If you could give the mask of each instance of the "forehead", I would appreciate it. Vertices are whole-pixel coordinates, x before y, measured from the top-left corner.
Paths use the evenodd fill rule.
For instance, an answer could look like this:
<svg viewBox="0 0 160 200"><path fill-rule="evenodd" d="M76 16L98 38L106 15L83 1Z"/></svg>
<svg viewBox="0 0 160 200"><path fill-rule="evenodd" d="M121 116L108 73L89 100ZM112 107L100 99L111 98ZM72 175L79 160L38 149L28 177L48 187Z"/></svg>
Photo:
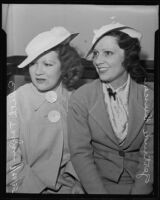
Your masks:
<svg viewBox="0 0 160 200"><path fill-rule="evenodd" d="M44 59L57 60L58 58L58 53L55 51L51 51L41 56L38 60L46 60Z"/></svg>
<svg viewBox="0 0 160 200"><path fill-rule="evenodd" d="M118 46L117 38L112 36L105 36L101 39L99 40L101 41L98 41L94 48L95 49L120 49L119 44Z"/></svg>

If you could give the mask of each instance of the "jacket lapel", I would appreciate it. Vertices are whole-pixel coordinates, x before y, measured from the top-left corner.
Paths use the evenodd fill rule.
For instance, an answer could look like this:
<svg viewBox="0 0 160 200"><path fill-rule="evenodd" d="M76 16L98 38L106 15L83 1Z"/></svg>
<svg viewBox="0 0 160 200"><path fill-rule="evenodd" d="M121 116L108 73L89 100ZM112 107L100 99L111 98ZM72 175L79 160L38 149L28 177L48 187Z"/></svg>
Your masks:
<svg viewBox="0 0 160 200"><path fill-rule="evenodd" d="M128 130L128 134L125 142L123 146L123 149L127 148L133 141L139 133L139 132L143 125L144 120L145 112L143 104L144 98L143 93L142 95L138 95L138 84L134 81L131 79L130 85L129 98L129 105L128 109L129 115ZM97 95L97 100L95 104L91 110L90 111L90 115L99 125L104 132L112 141L114 143L118 146L118 141L115 135L114 134L109 118L106 108L103 96L103 90L102 92L101 82L95 82L97 83L96 87Z"/></svg>
<svg viewBox="0 0 160 200"><path fill-rule="evenodd" d="M138 95L138 84L131 79L130 87L129 98L129 105L128 109L129 113L128 126L128 134L125 143L123 147L126 148L130 145L139 133L140 130L143 125L144 119L144 113L145 111L143 105L143 93L142 95Z"/></svg>
<svg viewBox="0 0 160 200"><path fill-rule="evenodd" d="M100 81L95 83L97 83L96 89L97 95L97 102L96 100L95 104L90 111L90 115L99 125L104 132L117 146L118 144L118 143L117 139L114 134L109 118L106 108L104 100L102 88L101 83Z"/></svg>

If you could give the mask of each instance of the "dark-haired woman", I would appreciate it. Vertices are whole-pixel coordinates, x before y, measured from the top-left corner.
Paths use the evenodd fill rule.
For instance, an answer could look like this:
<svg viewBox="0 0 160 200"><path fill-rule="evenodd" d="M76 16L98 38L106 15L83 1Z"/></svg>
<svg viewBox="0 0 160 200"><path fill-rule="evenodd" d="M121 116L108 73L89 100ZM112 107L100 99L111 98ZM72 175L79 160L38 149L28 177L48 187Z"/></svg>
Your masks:
<svg viewBox="0 0 160 200"><path fill-rule="evenodd" d="M71 92L82 73L82 69L81 60L77 52L69 43L77 34L72 34L63 27L55 27L49 31L41 33L30 41L26 48L27 58L18 66L19 68L28 67L31 79L31 83L28 83L20 87L15 91L7 96L7 192L14 193L83 193L83 191L70 161L70 156L67 139L67 128L66 119L68 108L68 102Z"/></svg>
<svg viewBox="0 0 160 200"><path fill-rule="evenodd" d="M71 160L78 176L85 190L89 194L151 194L153 187L153 91L144 84L140 84L135 81L138 77L143 77L143 69L140 64L139 53L140 55L140 43L141 35L137 30L118 23L112 23L94 31L94 37L92 43L92 47L89 53L92 57L93 63L100 78L92 82L81 87L73 93L70 99L68 115L68 121L69 145L71 153Z"/></svg>

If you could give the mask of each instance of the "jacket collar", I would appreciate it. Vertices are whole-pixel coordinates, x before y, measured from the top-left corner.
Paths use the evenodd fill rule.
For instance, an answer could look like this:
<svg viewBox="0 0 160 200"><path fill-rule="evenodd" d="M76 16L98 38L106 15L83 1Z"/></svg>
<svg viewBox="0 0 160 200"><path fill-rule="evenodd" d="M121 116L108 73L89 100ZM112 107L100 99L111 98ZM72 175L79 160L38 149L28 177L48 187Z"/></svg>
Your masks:
<svg viewBox="0 0 160 200"><path fill-rule="evenodd" d="M138 134L143 125L144 121L145 110L144 109L144 96L139 90L139 86L135 81L131 79L130 81L129 98L129 104L128 109L129 115L128 134L125 142L122 148L127 148L130 144ZM90 114L103 130L113 142L114 143L118 145L118 141L115 135L114 134L111 124L109 120L109 117L107 113L105 104L103 94L101 83L102 82L98 81L96 82L97 100L91 110L90 109Z"/></svg>
<svg viewBox="0 0 160 200"><path fill-rule="evenodd" d="M34 110L37 111L46 100L45 95L46 93L45 92L43 93L38 91L36 87L31 83L30 85L31 89L32 93L31 91L32 105ZM69 97L69 93L70 94L62 85L61 83L55 91L57 93L58 99L56 99L61 101L61 103L63 103L65 105Z"/></svg>

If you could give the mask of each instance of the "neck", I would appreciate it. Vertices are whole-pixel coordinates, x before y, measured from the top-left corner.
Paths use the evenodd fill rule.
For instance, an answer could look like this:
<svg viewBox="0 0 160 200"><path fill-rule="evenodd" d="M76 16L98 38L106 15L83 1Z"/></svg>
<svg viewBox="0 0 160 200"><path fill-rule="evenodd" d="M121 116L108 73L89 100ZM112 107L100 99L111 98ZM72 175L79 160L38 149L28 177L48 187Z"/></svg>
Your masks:
<svg viewBox="0 0 160 200"><path fill-rule="evenodd" d="M128 77L128 73L125 71L121 76L110 82L109 81L110 84L113 88L115 90L120 87L127 81Z"/></svg>

